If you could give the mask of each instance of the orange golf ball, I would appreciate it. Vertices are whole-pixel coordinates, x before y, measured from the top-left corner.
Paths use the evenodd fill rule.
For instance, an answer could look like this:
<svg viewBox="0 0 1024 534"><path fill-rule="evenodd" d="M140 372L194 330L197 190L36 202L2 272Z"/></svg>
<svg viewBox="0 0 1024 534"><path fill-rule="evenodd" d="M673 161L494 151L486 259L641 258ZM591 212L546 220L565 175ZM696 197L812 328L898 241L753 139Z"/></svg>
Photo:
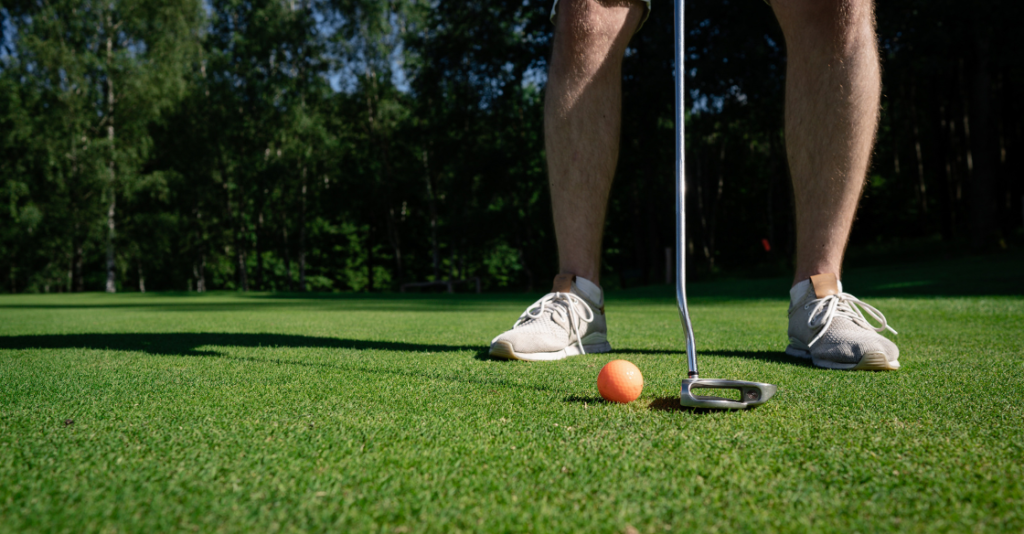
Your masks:
<svg viewBox="0 0 1024 534"><path fill-rule="evenodd" d="M604 366L598 376L598 389L601 396L608 401L623 403L627 403L637 399L641 394L643 386L643 378L640 371L633 363L623 360L614 360Z"/></svg>

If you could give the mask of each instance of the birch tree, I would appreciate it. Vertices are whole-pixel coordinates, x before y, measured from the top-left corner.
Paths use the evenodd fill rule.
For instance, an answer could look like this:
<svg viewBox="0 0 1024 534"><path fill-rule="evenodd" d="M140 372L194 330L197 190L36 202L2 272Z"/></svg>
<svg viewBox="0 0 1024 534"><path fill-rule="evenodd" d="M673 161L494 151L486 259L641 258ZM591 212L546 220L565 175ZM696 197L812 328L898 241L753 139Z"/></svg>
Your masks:
<svg viewBox="0 0 1024 534"><path fill-rule="evenodd" d="M35 132L52 156L47 172L67 187L72 217L72 256L81 257L81 241L98 218L104 228L106 274L104 287L107 292L117 291L118 199L124 196L125 187L139 176L151 143L147 129L151 122L178 100L184 91L184 69L190 64L199 43L202 13L198 0L59 0L51 2L15 2L5 7L18 34L14 63L26 84L38 92ZM102 204L102 213L94 213L95 206L81 204L95 198ZM74 288L82 289L80 275Z"/></svg>

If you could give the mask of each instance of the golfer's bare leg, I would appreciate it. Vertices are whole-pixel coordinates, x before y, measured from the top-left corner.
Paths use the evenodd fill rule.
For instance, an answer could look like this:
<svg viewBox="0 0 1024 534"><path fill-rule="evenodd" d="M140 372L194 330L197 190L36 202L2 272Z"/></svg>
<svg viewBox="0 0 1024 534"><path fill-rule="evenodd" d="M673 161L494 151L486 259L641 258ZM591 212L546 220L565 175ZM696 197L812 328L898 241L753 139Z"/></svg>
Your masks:
<svg viewBox="0 0 1024 534"><path fill-rule="evenodd" d="M644 9L642 3L629 1L561 0L558 6L554 43L545 100L545 140L554 219L561 273L572 273L599 284L602 235L608 198L617 162L621 119L621 63L627 45L642 17Z"/></svg>
<svg viewBox="0 0 1024 534"><path fill-rule="evenodd" d="M772 0L772 5L785 35L788 58L786 78L785 121L786 145L795 194L797 229L797 260L794 284L817 274L832 273L839 277L845 249L868 167L878 121L880 100L880 69L874 26L873 2L869 0Z"/></svg>

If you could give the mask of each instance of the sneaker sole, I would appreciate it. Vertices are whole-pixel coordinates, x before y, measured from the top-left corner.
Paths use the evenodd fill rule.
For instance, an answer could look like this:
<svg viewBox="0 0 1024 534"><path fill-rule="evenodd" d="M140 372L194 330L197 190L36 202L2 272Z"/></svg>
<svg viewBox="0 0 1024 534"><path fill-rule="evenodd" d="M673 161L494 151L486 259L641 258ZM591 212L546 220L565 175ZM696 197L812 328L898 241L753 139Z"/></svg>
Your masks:
<svg viewBox="0 0 1024 534"><path fill-rule="evenodd" d="M578 345L573 345L559 351L539 353L524 353L516 352L510 342L506 341L499 341L492 344L490 348L489 354L495 357L515 360L528 361L551 361L563 359L567 357L581 354ZM613 350L608 342L603 342L598 344L584 345L585 353L606 353Z"/></svg>
<svg viewBox="0 0 1024 534"><path fill-rule="evenodd" d="M869 353L864 355L858 363L840 363L814 357L807 351L791 345L784 351L788 355L805 359L810 359L815 366L821 368L841 370L863 370L886 371L898 370L901 367L898 361L888 361L887 357L884 353L876 352Z"/></svg>

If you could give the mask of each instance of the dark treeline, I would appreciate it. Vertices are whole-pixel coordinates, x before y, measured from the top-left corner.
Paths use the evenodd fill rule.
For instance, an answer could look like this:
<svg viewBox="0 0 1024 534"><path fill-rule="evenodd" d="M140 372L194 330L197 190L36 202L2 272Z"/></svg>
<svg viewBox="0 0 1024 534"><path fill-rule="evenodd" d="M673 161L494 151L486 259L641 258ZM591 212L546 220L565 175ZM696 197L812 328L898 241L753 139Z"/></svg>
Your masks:
<svg viewBox="0 0 1024 534"><path fill-rule="evenodd" d="M480 277L485 288L542 289L557 268L542 144L543 91L550 44L549 1L429 2L414 0L209 0L1 0L0 10L0 188L0 260L5 292L239 289L288 291L391 290L406 282ZM985 249L1011 246L1021 238L1024 191L1022 167L1024 68L1010 29L1024 16L1024 5L1006 0L969 5L950 1L893 0L877 7L884 82L883 112L874 159L852 244L937 238ZM688 120L690 256L697 272L756 268L779 273L793 254L793 217L782 124L785 59L784 40L768 6L756 0L690 0L687 4L691 113ZM631 44L625 63L622 152L606 230L606 286L664 282L667 250L673 242L672 19L669 4L657 3L650 19Z"/></svg>

